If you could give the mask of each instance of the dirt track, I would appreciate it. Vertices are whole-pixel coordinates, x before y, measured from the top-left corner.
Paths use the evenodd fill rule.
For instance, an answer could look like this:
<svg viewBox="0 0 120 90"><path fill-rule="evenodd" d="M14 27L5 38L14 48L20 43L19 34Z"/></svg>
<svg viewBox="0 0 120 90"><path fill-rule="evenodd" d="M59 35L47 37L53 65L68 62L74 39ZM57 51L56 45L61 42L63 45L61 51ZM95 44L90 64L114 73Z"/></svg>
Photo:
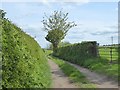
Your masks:
<svg viewBox="0 0 120 90"><path fill-rule="evenodd" d="M64 75L64 74L60 69L57 64L52 61L53 60L48 60L48 62L50 66L52 74L52 78L53 82L52 86L54 86L51 88L77 88L77 86L75 84L71 83L67 76Z"/></svg>
<svg viewBox="0 0 120 90"><path fill-rule="evenodd" d="M68 63L73 66L77 68L78 70L84 74L89 81L97 86L97 88L118 88L118 83L115 82L107 78L106 76L100 75L94 72L92 72L89 70L85 68L78 66L78 65L67 62ZM73 82L72 84L66 75L65 77L65 75L60 69L57 64L52 61L53 60L48 60L48 62L50 66L52 74L53 86L52 88L78 88Z"/></svg>
<svg viewBox="0 0 120 90"><path fill-rule="evenodd" d="M118 88L118 83L115 82L107 78L106 76L100 75L94 72L91 72L91 71L87 69L74 64L67 62L68 63L75 67L81 72L85 75L88 80L93 83L98 87L96 88Z"/></svg>

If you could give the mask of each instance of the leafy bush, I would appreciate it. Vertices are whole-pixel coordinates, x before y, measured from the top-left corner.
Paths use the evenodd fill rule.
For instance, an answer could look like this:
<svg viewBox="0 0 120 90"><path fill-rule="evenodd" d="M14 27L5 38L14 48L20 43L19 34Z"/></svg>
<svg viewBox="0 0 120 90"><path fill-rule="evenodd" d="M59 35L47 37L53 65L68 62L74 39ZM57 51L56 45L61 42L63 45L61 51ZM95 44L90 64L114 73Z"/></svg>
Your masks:
<svg viewBox="0 0 120 90"><path fill-rule="evenodd" d="M41 88L46 88L50 86L51 80L51 76L48 64L45 56L42 50L38 44L33 38L26 34L18 27L14 24L10 23L12 22L4 18L3 22L2 35L2 86L6 88L31 88L29 87L36 88L34 87Z"/></svg>
<svg viewBox="0 0 120 90"><path fill-rule="evenodd" d="M74 63L82 65L84 60L88 58L97 57L97 49L96 42L94 41L92 42L84 42L71 45L63 47L58 48L57 52L55 53L53 53L53 55L63 59L71 62Z"/></svg>

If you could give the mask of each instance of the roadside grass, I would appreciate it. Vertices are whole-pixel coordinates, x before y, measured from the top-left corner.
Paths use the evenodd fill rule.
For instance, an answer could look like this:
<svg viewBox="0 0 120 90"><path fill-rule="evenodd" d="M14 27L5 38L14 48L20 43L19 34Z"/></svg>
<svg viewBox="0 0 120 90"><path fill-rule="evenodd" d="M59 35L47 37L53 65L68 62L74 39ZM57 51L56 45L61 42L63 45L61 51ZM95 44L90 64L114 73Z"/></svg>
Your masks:
<svg viewBox="0 0 120 90"><path fill-rule="evenodd" d="M57 64L58 64L58 65L65 74L66 75L68 76L71 82L71 83L75 83L77 85L81 88L93 88L93 90L97 87L96 86L88 81L84 75L78 70L74 67L67 63L61 59L55 58L57 57L49 56L47 57L52 60Z"/></svg>
<svg viewBox="0 0 120 90"><path fill-rule="evenodd" d="M91 58L86 60L85 60L82 66L96 72L100 74L102 74L106 75L110 78L117 81L118 79L118 64L113 64L107 63L109 62L102 58Z"/></svg>
<svg viewBox="0 0 120 90"><path fill-rule="evenodd" d="M114 64L109 63L109 60L107 60L104 58L86 58L85 60L80 62L79 60L79 63L74 63L76 64L89 69L92 71L95 71L97 73L108 76L110 78L116 81L118 80L118 74L119 76L118 69L118 63ZM73 63L75 62L70 62Z"/></svg>

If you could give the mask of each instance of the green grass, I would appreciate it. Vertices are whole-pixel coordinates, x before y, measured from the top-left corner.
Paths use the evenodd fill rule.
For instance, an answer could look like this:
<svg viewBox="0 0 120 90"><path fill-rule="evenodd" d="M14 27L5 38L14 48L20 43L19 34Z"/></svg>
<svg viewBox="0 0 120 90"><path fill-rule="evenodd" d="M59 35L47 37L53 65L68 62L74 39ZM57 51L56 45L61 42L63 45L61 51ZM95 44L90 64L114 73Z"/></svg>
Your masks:
<svg viewBox="0 0 120 90"><path fill-rule="evenodd" d="M0 50L0 89L2 88L1 84L2 86L2 76L1 78L2 74L2 52Z"/></svg>
<svg viewBox="0 0 120 90"><path fill-rule="evenodd" d="M44 50L46 55L48 56L54 52L51 50Z"/></svg>
<svg viewBox="0 0 120 90"><path fill-rule="evenodd" d="M0 25L0 88L1 90L2 86L2 76L1 78L2 74L2 25ZM1 18L0 20L0 24L2 23Z"/></svg>
<svg viewBox="0 0 120 90"><path fill-rule="evenodd" d="M108 60L111 60L110 49L111 51L110 47L100 47L99 50L100 57L104 58ZM112 60L118 60L118 53L117 49L113 48L112 51L113 51L112 54Z"/></svg>
<svg viewBox="0 0 120 90"><path fill-rule="evenodd" d="M113 64L107 63L109 62L104 59L100 58L91 58L86 60L85 60L83 64L83 67L85 67L100 74L103 74L117 81L118 79L118 64Z"/></svg>
<svg viewBox="0 0 120 90"><path fill-rule="evenodd" d="M71 81L71 82L75 83L81 88L93 88L93 90L96 86L95 85L90 83L83 74L74 67L62 60L51 56L48 57L55 62L57 64L58 64L61 69L65 74L66 75L68 76Z"/></svg>
<svg viewBox="0 0 120 90"><path fill-rule="evenodd" d="M45 54L37 42L31 37L23 32L20 28L13 24L9 21L8 20L4 20L3 24L2 35L2 68L2 75L3 75L2 79L2 83L3 87L10 88L49 88L51 84L51 75L49 66Z"/></svg>

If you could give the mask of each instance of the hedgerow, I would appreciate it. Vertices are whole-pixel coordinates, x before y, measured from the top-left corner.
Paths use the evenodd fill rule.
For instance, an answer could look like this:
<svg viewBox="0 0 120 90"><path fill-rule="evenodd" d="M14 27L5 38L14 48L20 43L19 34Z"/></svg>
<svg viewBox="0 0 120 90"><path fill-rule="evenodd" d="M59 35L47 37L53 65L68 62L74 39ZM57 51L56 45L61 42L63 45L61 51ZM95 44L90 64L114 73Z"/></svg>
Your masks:
<svg viewBox="0 0 120 90"><path fill-rule="evenodd" d="M97 46L95 41L91 42L84 42L75 44L62 47L58 48L56 53L53 53L53 55L63 59L69 61L73 63L80 64L82 64L83 61L87 59L85 58L97 57Z"/></svg>
<svg viewBox="0 0 120 90"><path fill-rule="evenodd" d="M45 57L44 53L41 48L38 44L33 38L26 34L18 27L10 21L6 19L3 20L2 31L2 86L6 88L42 88L46 88L50 87L51 80L51 76L49 68L46 57Z"/></svg>

